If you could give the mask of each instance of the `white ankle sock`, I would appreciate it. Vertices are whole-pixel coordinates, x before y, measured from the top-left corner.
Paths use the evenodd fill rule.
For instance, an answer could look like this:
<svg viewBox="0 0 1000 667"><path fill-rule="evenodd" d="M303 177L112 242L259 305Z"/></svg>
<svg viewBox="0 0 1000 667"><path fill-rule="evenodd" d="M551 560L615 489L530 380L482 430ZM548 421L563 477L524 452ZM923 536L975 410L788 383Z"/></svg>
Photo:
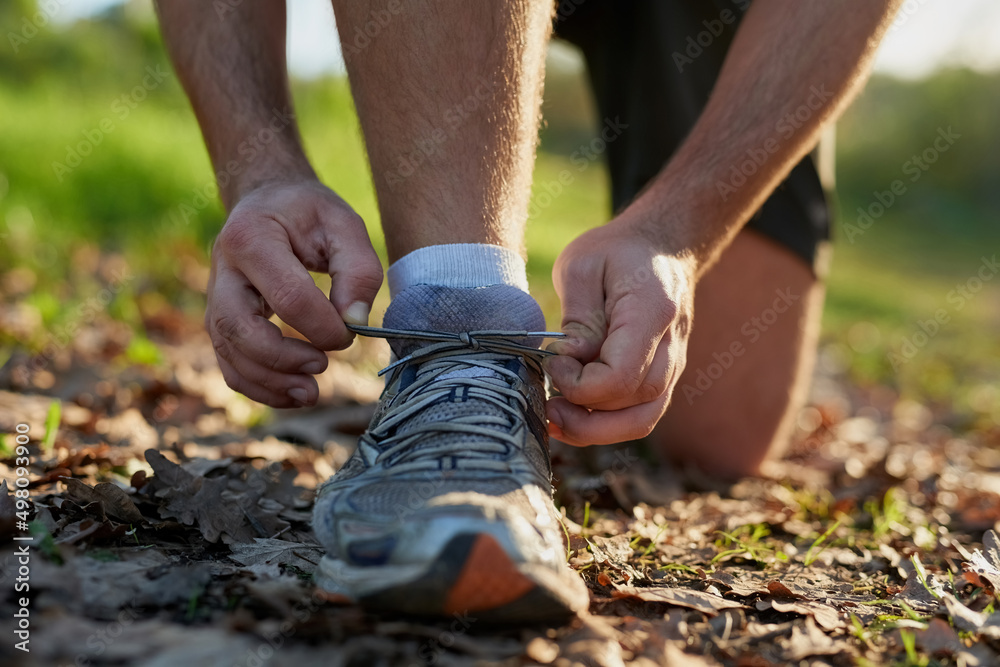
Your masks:
<svg viewBox="0 0 1000 667"><path fill-rule="evenodd" d="M525 262L518 253L499 245L471 244L446 244L423 247L413 251L390 265L387 275L391 298L413 285L432 285L461 288L472 288L496 285L509 285L528 292Z"/></svg>

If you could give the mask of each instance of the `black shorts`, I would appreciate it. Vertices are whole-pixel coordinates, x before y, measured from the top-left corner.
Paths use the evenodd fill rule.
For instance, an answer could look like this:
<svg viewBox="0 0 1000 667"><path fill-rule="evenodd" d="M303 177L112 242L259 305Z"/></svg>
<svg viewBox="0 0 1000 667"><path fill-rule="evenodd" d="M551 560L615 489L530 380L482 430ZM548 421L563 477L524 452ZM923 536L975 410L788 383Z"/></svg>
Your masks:
<svg viewBox="0 0 1000 667"><path fill-rule="evenodd" d="M619 211L635 197L672 156L699 117L718 76L742 15L750 0L558 0L555 35L579 47L584 55L600 118L618 118L630 128L607 147L614 211ZM746 225L784 245L814 268L819 245L829 239L831 213L812 155L801 161Z"/></svg>

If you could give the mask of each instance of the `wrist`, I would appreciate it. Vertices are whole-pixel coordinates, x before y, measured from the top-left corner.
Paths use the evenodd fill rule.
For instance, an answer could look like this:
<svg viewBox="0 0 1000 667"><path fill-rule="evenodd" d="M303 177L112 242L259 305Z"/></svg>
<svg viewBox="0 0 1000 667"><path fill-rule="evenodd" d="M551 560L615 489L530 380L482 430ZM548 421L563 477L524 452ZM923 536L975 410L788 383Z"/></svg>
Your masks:
<svg viewBox="0 0 1000 667"><path fill-rule="evenodd" d="M662 172L616 219L663 254L675 258L690 268L694 275L699 276L710 267L742 226L741 208L720 201L706 178L699 176L698 169L676 176L671 176L669 169Z"/></svg>
<svg viewBox="0 0 1000 667"><path fill-rule="evenodd" d="M230 160L215 173L221 197L227 211L231 211L234 206L251 193L266 187L307 182L318 182L318 177L304 156L300 159L294 159L290 157L270 156L265 160L263 156L246 157L242 160Z"/></svg>
<svg viewBox="0 0 1000 667"><path fill-rule="evenodd" d="M705 240L700 237L695 225L691 224L690 211L686 209L685 202L672 201L665 194L656 193L651 186L609 224L617 226L622 233L639 239L661 254L675 259L679 262L698 270Z"/></svg>

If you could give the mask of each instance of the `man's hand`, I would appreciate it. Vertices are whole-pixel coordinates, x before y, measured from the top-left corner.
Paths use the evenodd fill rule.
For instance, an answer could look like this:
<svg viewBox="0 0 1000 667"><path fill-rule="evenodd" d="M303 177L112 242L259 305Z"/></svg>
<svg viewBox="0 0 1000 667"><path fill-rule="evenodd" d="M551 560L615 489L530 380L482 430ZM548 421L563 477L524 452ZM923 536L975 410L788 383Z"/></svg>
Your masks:
<svg viewBox="0 0 1000 667"><path fill-rule="evenodd" d="M875 49L902 0L853 3L849 0L803 3L792 0L754 0L743 20L706 107L685 140L667 164L617 219L578 238L563 251L554 268L554 282L564 308L564 330L571 338L549 346L561 356L546 359L547 368L564 397L550 400L548 410L552 435L573 444L612 443L647 435L662 416L683 366L691 322L694 285L797 162L813 148L825 123L838 115L860 87L873 60ZM763 151L769 156L737 185L731 180L751 155ZM798 117L793 134L782 130L782 118ZM819 85L831 93L817 103L814 92Z"/></svg>
<svg viewBox="0 0 1000 667"><path fill-rule="evenodd" d="M324 351L346 347L353 338L344 323L366 324L370 307L382 279L382 269L360 217L336 194L319 183L303 150L293 112L285 58L285 1L248 2L232 12L218 12L216 7L201 0L158 0L156 4L165 43L197 116L219 181L220 195L230 215L213 248L206 323L228 386L273 407L295 407L314 404L319 390L313 376L328 367ZM286 338L268 318L275 313L309 340ZM308 271L329 273L333 281L329 300L316 286Z"/></svg>
<svg viewBox="0 0 1000 667"><path fill-rule="evenodd" d="M653 237L622 218L585 233L569 244L557 259L553 272L554 284L563 306L563 331L569 336L548 346L561 356L546 358L545 365L562 396L551 399L547 408L552 436L574 445L609 444L648 435L665 411L684 364L693 311L694 267L692 259L663 252Z"/></svg>
<svg viewBox="0 0 1000 667"><path fill-rule="evenodd" d="M318 387L313 375L324 371L328 363L324 350L345 349L354 338L343 323L366 324L371 304L382 282L382 268L370 242L363 221L339 196L315 180L263 185L244 196L233 209L214 246L205 322L227 385L253 399L280 408L307 406L317 401ZM305 336L309 342L282 336L279 328L267 319L274 313ZM316 285L308 271L329 273L333 279L329 300Z"/></svg>

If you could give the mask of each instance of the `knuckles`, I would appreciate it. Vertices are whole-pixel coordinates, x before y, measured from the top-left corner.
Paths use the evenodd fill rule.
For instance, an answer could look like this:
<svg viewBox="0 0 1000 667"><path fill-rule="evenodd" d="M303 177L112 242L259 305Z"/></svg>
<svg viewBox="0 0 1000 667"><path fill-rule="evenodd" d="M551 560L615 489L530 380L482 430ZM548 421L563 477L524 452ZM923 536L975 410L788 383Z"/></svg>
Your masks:
<svg viewBox="0 0 1000 667"><path fill-rule="evenodd" d="M214 328L213 343L217 340L228 343L235 342L248 338L250 335L250 326L242 318L223 315L215 317L214 326L209 322L209 333L212 334Z"/></svg>
<svg viewBox="0 0 1000 667"><path fill-rule="evenodd" d="M362 265L357 267L357 271L353 272L350 278L358 289L364 292L373 294L377 293L383 282L384 277L382 268L376 256L370 262L366 262Z"/></svg>
<svg viewBox="0 0 1000 667"><path fill-rule="evenodd" d="M654 382L647 381L640 384L634 394L635 399L640 403L648 403L656 400L663 396L667 390L666 383Z"/></svg>
<svg viewBox="0 0 1000 667"><path fill-rule="evenodd" d="M220 232L216 241L215 247L225 254L231 256L240 256L247 255L252 248L257 244L259 238L256 229L246 218L232 216Z"/></svg>
<svg viewBox="0 0 1000 667"><path fill-rule="evenodd" d="M310 286L304 286L298 281L283 279L274 286L269 302L270 306L284 321L295 320L308 315L307 305Z"/></svg>

